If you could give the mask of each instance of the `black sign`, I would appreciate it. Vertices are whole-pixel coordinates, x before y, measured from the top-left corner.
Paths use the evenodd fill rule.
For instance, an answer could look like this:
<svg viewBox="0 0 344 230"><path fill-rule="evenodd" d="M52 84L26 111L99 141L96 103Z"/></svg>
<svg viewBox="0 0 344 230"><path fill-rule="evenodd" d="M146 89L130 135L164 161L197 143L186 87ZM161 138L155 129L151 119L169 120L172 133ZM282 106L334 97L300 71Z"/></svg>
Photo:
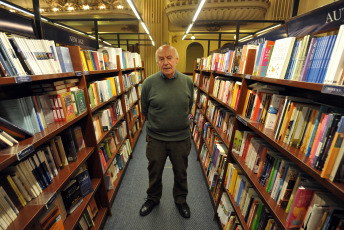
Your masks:
<svg viewBox="0 0 344 230"><path fill-rule="evenodd" d="M29 37L35 37L33 20L17 14L9 12L9 11L4 9L0 9L0 25L1 31L7 32L15 34L22 35Z"/></svg>
<svg viewBox="0 0 344 230"><path fill-rule="evenodd" d="M298 37L303 36L321 31L335 29L339 27L340 25L344 23L344 1L339 1L332 4L327 5L302 15L292 18L286 22L288 31L288 37Z"/></svg>
<svg viewBox="0 0 344 230"><path fill-rule="evenodd" d="M324 85L321 91L322 93L331 94L335 95L344 96L344 86L332 85Z"/></svg>
<svg viewBox="0 0 344 230"><path fill-rule="evenodd" d="M81 34L78 34L74 32L52 24L48 23L43 23L44 39L53 40L57 42L69 45L75 45L88 49L96 49L97 45L97 44L96 40L94 40L88 37Z"/></svg>

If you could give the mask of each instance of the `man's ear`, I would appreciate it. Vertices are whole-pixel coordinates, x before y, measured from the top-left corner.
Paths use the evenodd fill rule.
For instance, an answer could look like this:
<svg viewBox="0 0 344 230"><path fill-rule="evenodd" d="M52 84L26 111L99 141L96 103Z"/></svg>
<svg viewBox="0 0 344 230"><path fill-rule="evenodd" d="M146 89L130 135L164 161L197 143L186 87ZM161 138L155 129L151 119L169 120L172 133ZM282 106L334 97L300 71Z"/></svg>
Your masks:
<svg viewBox="0 0 344 230"><path fill-rule="evenodd" d="M179 60L179 58L176 58L176 64L178 64Z"/></svg>

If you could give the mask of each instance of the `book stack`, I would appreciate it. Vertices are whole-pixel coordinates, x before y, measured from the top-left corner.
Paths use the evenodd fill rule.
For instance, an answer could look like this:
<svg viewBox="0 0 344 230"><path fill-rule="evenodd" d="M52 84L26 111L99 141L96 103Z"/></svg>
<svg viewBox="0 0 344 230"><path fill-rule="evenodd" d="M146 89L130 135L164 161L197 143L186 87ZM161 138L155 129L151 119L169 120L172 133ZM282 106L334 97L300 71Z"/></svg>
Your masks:
<svg viewBox="0 0 344 230"><path fill-rule="evenodd" d="M221 101L227 104L236 110L237 106L239 97L242 83L238 81L232 81L227 78L216 76L215 79L214 83L213 96L217 98Z"/></svg>
<svg viewBox="0 0 344 230"><path fill-rule="evenodd" d="M207 92L209 91L210 79L210 75L203 75L203 78L202 89Z"/></svg>
<svg viewBox="0 0 344 230"><path fill-rule="evenodd" d="M90 100L90 104L92 108L100 104L109 100L109 99L118 95L121 93L121 89L118 75L114 77L110 77L104 80L96 81L95 81L88 83L88 93Z"/></svg>
<svg viewBox="0 0 344 230"><path fill-rule="evenodd" d="M234 126L235 114L230 111L230 110L226 109L223 107L218 103L211 100L210 101L209 99L207 108L206 115L210 121L214 124L215 128L220 135L225 135L223 136L224 138L223 139L229 143L231 137L233 126Z"/></svg>
<svg viewBox="0 0 344 230"><path fill-rule="evenodd" d="M7 37L5 33L0 33L0 42L1 46L0 53L0 70L1 76L16 76L35 75L50 74L66 72L74 72L68 48L64 47L55 47L54 41L38 39L31 39L15 36Z"/></svg>
<svg viewBox="0 0 344 230"><path fill-rule="evenodd" d="M256 83L249 85L248 91L247 89L246 97L244 105L244 109L243 116L254 121L259 122L263 124L268 123L269 125L272 121L269 119L275 118L270 116L270 114L275 112L270 109L272 106L276 106L275 97L274 95L278 95L279 91L285 90L283 89L285 88L276 86L264 85L260 83Z"/></svg>
<svg viewBox="0 0 344 230"><path fill-rule="evenodd" d="M123 80L124 90L126 91L131 87L134 85L133 77L135 77L135 74L123 74Z"/></svg>
<svg viewBox="0 0 344 230"><path fill-rule="evenodd" d="M126 111L130 111L129 110L133 104L137 101L138 101L138 99L137 95L136 90L135 88L130 88L128 92L124 94L125 103L126 109Z"/></svg>
<svg viewBox="0 0 344 230"><path fill-rule="evenodd" d="M140 128L140 124L139 120L136 120L131 130L129 130L129 134L132 139L134 139L135 136L137 132Z"/></svg>
<svg viewBox="0 0 344 230"><path fill-rule="evenodd" d="M247 74L252 75L255 63L255 61L258 51L258 46L254 45L244 45L242 51L240 63L239 68L238 74Z"/></svg>
<svg viewBox="0 0 344 230"><path fill-rule="evenodd" d="M230 163L229 162L227 170L224 184L227 191L241 211L241 213L244 217L244 221L250 229L273 229L278 226L271 215L267 210L250 183L236 164Z"/></svg>
<svg viewBox="0 0 344 230"><path fill-rule="evenodd" d="M86 50L81 50L80 53L84 70L87 71L95 71L106 70L108 66L108 56L106 53L98 51Z"/></svg>
<svg viewBox="0 0 344 230"><path fill-rule="evenodd" d="M200 75L199 73L195 73L194 84L198 86L199 85Z"/></svg>
<svg viewBox="0 0 344 230"><path fill-rule="evenodd" d="M76 227L76 229L86 230L91 228L95 226L95 224L94 222L100 206L97 203L94 197L93 197L90 202L78 223Z"/></svg>
<svg viewBox="0 0 344 230"><path fill-rule="evenodd" d="M198 102L198 107L204 112L205 112L207 103L207 95L205 93L201 93L200 95L199 104Z"/></svg>

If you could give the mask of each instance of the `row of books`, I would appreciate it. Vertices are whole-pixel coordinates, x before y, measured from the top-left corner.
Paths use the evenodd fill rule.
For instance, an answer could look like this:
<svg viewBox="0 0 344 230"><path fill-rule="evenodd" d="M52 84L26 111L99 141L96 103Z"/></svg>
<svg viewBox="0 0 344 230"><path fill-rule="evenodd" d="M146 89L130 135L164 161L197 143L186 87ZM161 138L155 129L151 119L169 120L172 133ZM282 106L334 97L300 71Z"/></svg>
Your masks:
<svg viewBox="0 0 344 230"><path fill-rule="evenodd" d="M200 98L198 103L198 107L204 111L206 110L206 107L208 98L206 94L204 93L200 93Z"/></svg>
<svg viewBox="0 0 344 230"><path fill-rule="evenodd" d="M93 197L90 202L85 211L81 217L76 227L76 229L81 230L87 230L95 226L95 225L94 221L99 210L99 208L97 202L96 202L94 197Z"/></svg>
<svg viewBox="0 0 344 230"><path fill-rule="evenodd" d="M221 197L217 211L217 214L224 230L230 230L243 229L243 228L239 220L239 219L235 213L235 211L232 206L228 197L224 192L223 195Z"/></svg>
<svg viewBox="0 0 344 230"><path fill-rule="evenodd" d="M272 129L273 133L273 137L277 140L296 148L300 149L310 160L311 166L321 171L321 177L334 181L339 167L337 162L341 162L343 153L342 150L343 141L340 137L344 130L343 117L344 111L338 108L325 105L319 105L310 100L296 97L279 95L271 91L257 90L248 90L248 95L245 104L245 108L244 116L254 121L263 123L266 129ZM337 181L343 180L338 178Z"/></svg>
<svg viewBox="0 0 344 230"><path fill-rule="evenodd" d="M131 88L128 92L124 94L124 102L125 100L126 111L129 111L132 105L137 101L138 101L138 98L137 93L135 88Z"/></svg>
<svg viewBox="0 0 344 230"><path fill-rule="evenodd" d="M206 115L210 121L212 121L215 126L216 130L217 128L217 133L223 137L223 139L229 143L231 137L234 124L235 116L236 115L229 110L225 108L215 101L209 100L206 112Z"/></svg>
<svg viewBox="0 0 344 230"><path fill-rule="evenodd" d="M101 110L100 110L93 114L93 123L97 140L101 137L103 133L108 131L112 129L112 128L123 115L123 111L121 101L122 100L118 99L113 102L112 102Z"/></svg>
<svg viewBox="0 0 344 230"><path fill-rule="evenodd" d="M132 128L131 129L130 131L129 129L129 136L133 139L138 131L139 131L141 127L140 122L139 120L136 120Z"/></svg>
<svg viewBox="0 0 344 230"><path fill-rule="evenodd" d="M30 39L12 35L9 39L4 32L0 32L0 70L1 76L15 76L36 75L49 74L67 72L74 72L68 48L60 46L56 47L54 41L39 39Z"/></svg>
<svg viewBox="0 0 344 230"><path fill-rule="evenodd" d="M110 77L103 80L94 81L88 83L88 93L90 100L90 104L92 108L102 103L107 101L113 97L117 96L121 94L121 89L118 75L113 77Z"/></svg>
<svg viewBox="0 0 344 230"><path fill-rule="evenodd" d="M127 119L128 117L127 121L130 123L135 120L136 120L136 119L139 115L139 105L138 104L134 105L128 112L127 110Z"/></svg>
<svg viewBox="0 0 344 230"><path fill-rule="evenodd" d="M142 67L142 63L140 54L134 52L134 53L127 51L122 50L122 48L107 47L103 47L99 49L96 52L100 54L100 56L107 57L102 59L107 61L107 63L104 63L104 68L99 70L110 69L109 70L113 69L117 69L120 65L122 69L138 67ZM120 62L121 63L117 63L117 56L119 56ZM99 69L87 69L90 70L97 70ZM97 64L97 63L93 63L93 65L97 65ZM134 61L135 59L135 63L134 65ZM100 62L98 65L100 66Z"/></svg>
<svg viewBox="0 0 344 230"><path fill-rule="evenodd" d="M285 158L285 157L269 147L263 140L250 131L241 131L237 130L235 134L235 140L233 144L232 152L239 155L241 157L242 161L253 173L257 175L258 181L265 189L281 208L285 209L285 212L288 213L287 227L300 227L304 219L310 201L315 191L319 190L324 192L321 186L304 173L294 164ZM229 176L236 173L241 174L240 169L236 166L229 166L228 170ZM344 204L339 204L337 200L337 202L341 208Z"/></svg>
<svg viewBox="0 0 344 230"><path fill-rule="evenodd" d="M225 54L221 54L215 53L207 58L203 58L203 63L201 67L203 69L213 70L227 72L236 72L240 74L246 74L264 77L319 83L343 85L344 76L342 73L342 67L344 63L344 46L342 45L344 37L343 33L344 25L341 25L337 35L321 36L306 36L297 40L295 37L289 37L272 41L266 41L258 45L245 45L241 48L238 48L234 51L230 51ZM240 60L235 69L233 66L238 56Z"/></svg>
<svg viewBox="0 0 344 230"><path fill-rule="evenodd" d="M199 83L200 79L200 74L199 73L195 73L194 82L194 84L198 86L200 82Z"/></svg>
<svg viewBox="0 0 344 230"><path fill-rule="evenodd" d="M197 149L198 150L200 149L201 137L201 132L198 127L196 123L192 123L192 128L191 132Z"/></svg>
<svg viewBox="0 0 344 230"><path fill-rule="evenodd" d="M227 78L216 76L214 81L213 96L217 98L221 101L227 104L231 107L235 109L237 108L238 101L241 89L241 87L242 83L238 81L232 81Z"/></svg>
<svg viewBox="0 0 344 230"><path fill-rule="evenodd" d="M205 120L204 115L201 109L196 109L196 111L194 119L195 122L199 128L202 127L204 127L204 124Z"/></svg>
<svg viewBox="0 0 344 230"><path fill-rule="evenodd" d="M236 164L229 163L224 184L227 191L229 195L233 197L235 203L239 208L244 218L245 222L250 229L277 229L278 226L273 218L266 208L264 204L259 197L246 177L242 173Z"/></svg>
<svg viewBox="0 0 344 230"><path fill-rule="evenodd" d="M126 139L120 147L112 162L109 167L109 171L112 168L111 170L115 170L114 171L110 171L110 175L106 171L105 175L107 175L105 177L107 181L106 183L107 183L108 190L110 190L112 184L114 180L115 182L115 178L111 178L111 175L111 174L116 175L117 178L117 174L119 171L123 170L132 152L132 151L129 139ZM108 158L108 161L106 161L105 154L107 154L102 151L105 149L99 149L99 157L100 155L103 171L104 173L106 165L111 158ZM115 174L114 172L118 171Z"/></svg>
<svg viewBox="0 0 344 230"><path fill-rule="evenodd" d="M85 146L80 126L77 126L64 131L62 136L57 136L50 140L36 151L25 159L13 165L6 168L3 172L4 173L0 180L1 190L2 197L8 197L3 200L8 214L3 214L10 217L10 223L15 220L19 212L19 210L26 206L30 201L36 198L53 182L53 178L57 176L62 168L69 164L68 162L77 160L77 152L84 148ZM2 220L7 217L0 218L1 226L8 221L3 222ZM6 208L11 207L11 209Z"/></svg>
<svg viewBox="0 0 344 230"><path fill-rule="evenodd" d="M13 99L1 100L0 104L3 109L0 111L0 116L16 125L20 128L34 134L39 132L48 127L47 126L55 121L69 120L77 115L86 111L86 105L83 90L79 89L75 86L73 87L61 89L64 92L58 94L46 92L42 94ZM47 85L54 85L53 84L45 84ZM64 83L62 86L65 87Z"/></svg>
<svg viewBox="0 0 344 230"><path fill-rule="evenodd" d="M131 87L131 86L136 85L140 82L142 78L140 73L137 71L133 72L129 73L131 74L123 74L123 83L125 91Z"/></svg>
<svg viewBox="0 0 344 230"><path fill-rule="evenodd" d="M226 147L223 143L219 142L214 144L213 148L209 150L206 144L204 142L200 153L200 158L204 168L206 175L210 191L214 199L214 201L217 201L218 196L221 189L221 184L222 180L223 170L224 169L227 157L227 149Z"/></svg>
<svg viewBox="0 0 344 230"><path fill-rule="evenodd" d="M202 81L202 89L206 91L207 92L209 92L210 81L211 77L210 75L205 75L204 73Z"/></svg>

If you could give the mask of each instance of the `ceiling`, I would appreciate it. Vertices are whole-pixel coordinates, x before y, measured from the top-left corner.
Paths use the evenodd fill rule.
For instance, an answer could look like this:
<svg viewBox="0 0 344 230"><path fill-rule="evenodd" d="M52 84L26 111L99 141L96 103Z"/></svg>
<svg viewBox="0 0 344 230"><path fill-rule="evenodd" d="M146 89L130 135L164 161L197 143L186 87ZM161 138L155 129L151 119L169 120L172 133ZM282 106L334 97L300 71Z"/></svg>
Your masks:
<svg viewBox="0 0 344 230"><path fill-rule="evenodd" d="M59 21L60 23L89 34L94 34L96 27L94 21L84 21L87 20L99 20L97 24L99 35L102 39L107 41L117 46L119 37L121 45L133 44L140 43L140 45L151 45L147 35L138 35L140 25L131 9L125 0L39 0L42 15L50 19ZM191 34L197 35L197 39L219 39L233 41L237 26L237 20L264 20L268 19L272 20L281 19L272 14L268 16L268 11L274 6L274 2L291 0L227 0L207 0L190 33ZM198 0L163 0L165 5L164 10L168 19L168 31L170 36L183 35L191 21L200 1ZM250 23L244 22L240 24L241 37L264 28L275 23ZM33 0L8 0L11 2L28 10L33 11ZM143 9L143 0L133 0L133 1L141 15L145 9ZM83 5L88 5L89 9L83 9ZM74 8L72 11L70 7Z"/></svg>

